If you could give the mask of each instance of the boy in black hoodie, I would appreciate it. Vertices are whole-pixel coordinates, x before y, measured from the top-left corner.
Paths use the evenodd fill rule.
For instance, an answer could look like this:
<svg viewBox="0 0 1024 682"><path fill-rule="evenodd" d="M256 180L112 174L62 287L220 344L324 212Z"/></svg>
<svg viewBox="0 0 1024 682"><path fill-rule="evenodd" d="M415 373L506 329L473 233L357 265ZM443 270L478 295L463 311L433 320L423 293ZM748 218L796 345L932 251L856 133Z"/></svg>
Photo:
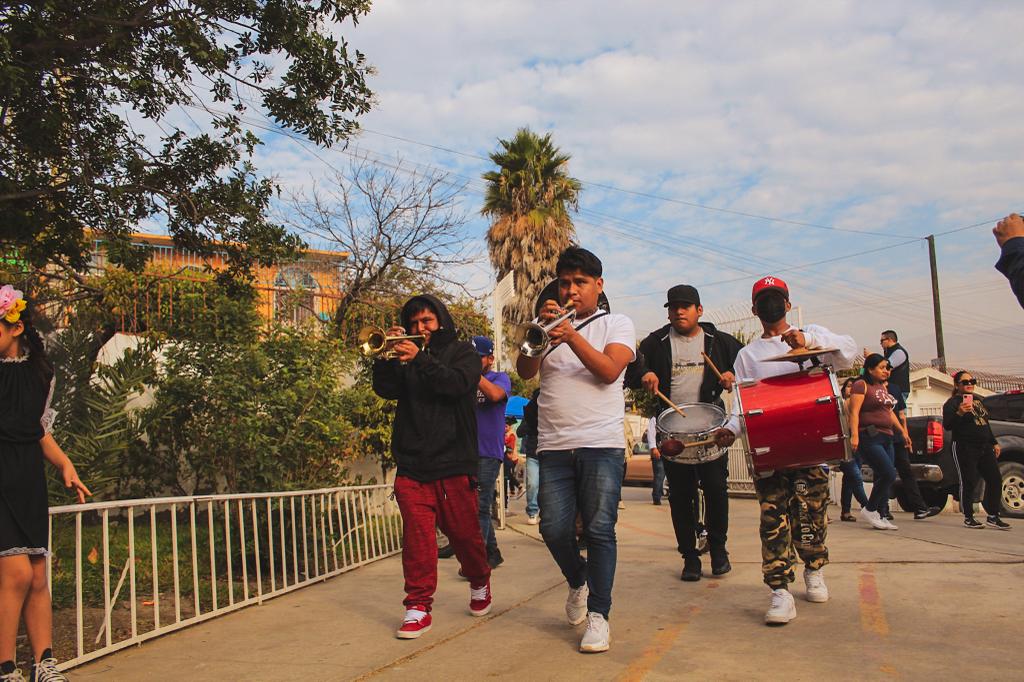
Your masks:
<svg viewBox="0 0 1024 682"><path fill-rule="evenodd" d="M437 583L436 525L449 539L471 588L470 613L475 616L485 616L491 609L490 571L477 517L476 475L478 464L475 402L481 362L471 343L458 340L456 327L445 305L431 295L414 296L402 307L402 326L388 329L387 336L424 335L421 345L402 339L391 346L397 358L375 360L373 367L373 389L381 398L398 400L392 432L391 450L397 465L395 495L403 520L403 563L406 616L395 636L405 639L416 638L431 628L430 612Z"/></svg>

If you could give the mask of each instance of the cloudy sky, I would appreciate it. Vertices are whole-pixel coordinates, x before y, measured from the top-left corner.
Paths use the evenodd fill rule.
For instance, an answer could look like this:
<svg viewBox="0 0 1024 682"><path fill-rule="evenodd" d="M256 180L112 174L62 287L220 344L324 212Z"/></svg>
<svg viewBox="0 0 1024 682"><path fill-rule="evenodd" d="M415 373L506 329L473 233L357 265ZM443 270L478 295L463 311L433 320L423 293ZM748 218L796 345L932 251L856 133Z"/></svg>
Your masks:
<svg viewBox="0 0 1024 682"><path fill-rule="evenodd" d="M664 323L664 289L686 281L700 287L707 315L725 319L749 311L749 285L760 274L775 273L787 280L805 322L818 322L876 348L880 329L895 328L916 361L935 357L927 247L922 237L935 233L948 359L975 369L1024 373L1024 314L992 265L999 255L990 228L1003 214L1024 209L1020 183L1024 173L1024 52L1019 49L1024 4L1012 2L668 2L379 0L357 28L344 27L343 34L378 69L370 84L379 100L350 151L446 171L466 183L467 238L479 246L479 262L463 274L473 291L489 292L494 280L485 253L479 175L492 166L485 157L521 126L552 133L556 144L572 156L570 172L585 184L576 221L579 242L602 257L612 308L630 315L643 334ZM268 134L256 164L291 185L306 185L345 156L338 150L312 155L294 140Z"/></svg>

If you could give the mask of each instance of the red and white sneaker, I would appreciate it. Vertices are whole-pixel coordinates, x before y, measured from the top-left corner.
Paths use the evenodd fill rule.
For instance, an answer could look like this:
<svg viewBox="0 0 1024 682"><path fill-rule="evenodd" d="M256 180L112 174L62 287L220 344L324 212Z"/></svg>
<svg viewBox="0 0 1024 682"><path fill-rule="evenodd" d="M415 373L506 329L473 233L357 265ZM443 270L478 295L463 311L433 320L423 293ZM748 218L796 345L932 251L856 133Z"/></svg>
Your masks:
<svg viewBox="0 0 1024 682"><path fill-rule="evenodd" d="M471 615L478 617L487 615L490 612L492 603L489 581L482 586L478 588L471 587L470 592L471 596L469 608Z"/></svg>
<svg viewBox="0 0 1024 682"><path fill-rule="evenodd" d="M402 639L415 639L431 629L431 614L421 609L411 608L406 611L405 618L402 625L396 632L396 637Z"/></svg>

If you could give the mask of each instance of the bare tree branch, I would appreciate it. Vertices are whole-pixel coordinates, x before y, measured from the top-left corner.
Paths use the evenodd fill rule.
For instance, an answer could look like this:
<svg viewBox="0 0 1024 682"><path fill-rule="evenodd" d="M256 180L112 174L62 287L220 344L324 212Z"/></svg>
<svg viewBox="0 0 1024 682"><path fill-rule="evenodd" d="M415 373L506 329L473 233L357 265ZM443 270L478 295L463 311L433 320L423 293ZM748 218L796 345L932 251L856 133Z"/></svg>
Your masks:
<svg viewBox="0 0 1024 682"><path fill-rule="evenodd" d="M343 290L335 314L335 324L339 332L352 305L358 303L373 305L381 298L396 293L396 277L405 282L431 283L436 288L467 291L463 283L452 278L453 271L472 260L463 229L469 218L458 202L464 187L443 174L426 175L406 172L400 163L386 167L358 157L343 171L336 173L327 187L315 185L308 195L299 193L290 197L288 214L280 219L311 242L328 242L336 249L349 252L342 279Z"/></svg>

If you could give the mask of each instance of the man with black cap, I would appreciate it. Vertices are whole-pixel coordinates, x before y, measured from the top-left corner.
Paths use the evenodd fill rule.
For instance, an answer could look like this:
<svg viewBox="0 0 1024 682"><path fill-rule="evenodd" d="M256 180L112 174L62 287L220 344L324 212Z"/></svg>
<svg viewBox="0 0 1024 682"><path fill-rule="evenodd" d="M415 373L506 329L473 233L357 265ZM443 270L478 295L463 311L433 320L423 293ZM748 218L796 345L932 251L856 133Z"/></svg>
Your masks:
<svg viewBox="0 0 1024 682"><path fill-rule="evenodd" d="M494 569L504 561L498 547L491 517L491 509L495 491L497 478L505 457L505 409L511 389L511 381L506 373L492 370L495 362L493 341L484 336L473 336L472 342L481 362L481 371L476 394L476 410L479 460L478 480L479 492L479 520L482 536L486 546L489 566Z"/></svg>
<svg viewBox="0 0 1024 682"><path fill-rule="evenodd" d="M828 471L824 465L775 471L772 475L755 478L754 485L761 512L759 531L762 551L762 571L764 581L772 591L770 604L765 616L766 625L784 625L797 616L795 603L788 585L795 580L794 566L797 556L804 562L805 599L810 602L827 602L829 597L823 570L828 561L828 551L825 542L827 533ZM738 381L757 380L793 373L796 369L792 363L769 361L796 348L833 348L837 350L820 355L822 362L838 369L850 368L858 352L853 337L836 334L821 326L811 325L799 329L789 324L786 317L791 308L788 285L778 277L767 276L754 283L752 290L752 311L760 320L764 332L739 351L734 367ZM740 432L740 420L734 415L727 426L738 436Z"/></svg>
<svg viewBox="0 0 1024 682"><path fill-rule="evenodd" d="M724 407L720 396L723 390L731 390L733 381L733 364L742 344L730 335L720 331L712 324L699 321L703 312L698 291L692 286L680 284L668 289L666 302L669 324L651 333L639 344L638 365L628 373L627 384L632 388L643 387L651 391L659 390L677 404L703 402ZM728 525L728 454L715 460L699 464L687 464L664 461L665 472L669 481L671 514L679 551L684 559L681 580L698 581L703 573L696 542L696 500L698 482L705 490L706 522L713 575L722 576L731 570L726 544ZM723 448L731 445L735 434L722 427L715 435L716 443ZM705 361L704 353L722 373L721 381Z"/></svg>

